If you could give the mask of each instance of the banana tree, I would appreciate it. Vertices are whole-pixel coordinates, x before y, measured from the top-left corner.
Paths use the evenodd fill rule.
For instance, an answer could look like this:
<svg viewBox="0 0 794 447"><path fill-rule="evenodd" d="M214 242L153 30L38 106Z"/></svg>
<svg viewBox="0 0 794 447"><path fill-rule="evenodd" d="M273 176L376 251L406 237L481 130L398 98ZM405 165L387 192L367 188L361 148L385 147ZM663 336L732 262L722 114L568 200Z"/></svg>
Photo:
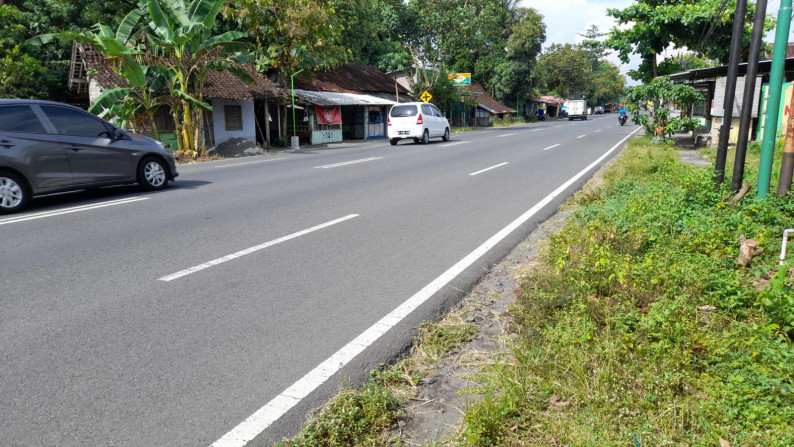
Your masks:
<svg viewBox="0 0 794 447"><path fill-rule="evenodd" d="M212 30L219 12L226 0L142 0L140 5L148 11L150 22L146 35L147 48L165 70L164 82L174 100L172 108L180 151L197 156L206 156L206 148L201 137L203 110L211 110L211 106L204 101L203 92L207 73L214 68L227 68L246 82L253 82L252 77L236 63L245 60L246 55L239 53L246 49L245 44L239 41L246 34L238 31L229 31L219 35L213 35Z"/></svg>
<svg viewBox="0 0 794 447"><path fill-rule="evenodd" d="M141 17L146 13L145 9L135 9L125 16L115 31L103 24L96 24L90 32L81 34L70 32L63 32L57 35L51 34L40 35L29 41L33 45L41 45L57 38L63 41L75 40L82 43L89 44L103 55L104 63L121 79L126 80L126 85L106 90L94 101L89 111L108 119L117 118L121 121L120 125L134 128L148 124L152 128L155 138L159 140L159 135L154 119L155 111L165 103L155 93L163 87L162 72L155 67L150 67L142 63L150 59L146 54L146 50L141 39L133 33L139 26Z"/></svg>

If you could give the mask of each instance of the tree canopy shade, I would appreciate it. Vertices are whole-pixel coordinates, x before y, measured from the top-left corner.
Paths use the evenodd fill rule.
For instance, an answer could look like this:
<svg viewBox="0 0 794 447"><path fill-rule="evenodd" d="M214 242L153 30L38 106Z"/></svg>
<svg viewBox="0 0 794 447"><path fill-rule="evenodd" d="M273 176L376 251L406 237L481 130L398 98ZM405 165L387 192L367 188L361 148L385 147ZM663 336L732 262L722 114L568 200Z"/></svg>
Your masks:
<svg viewBox="0 0 794 447"><path fill-rule="evenodd" d="M258 68L262 70L268 67L276 68L282 75L294 73L300 69L316 70L335 66L346 60L346 50L341 46L339 41L343 28L335 14L334 3L330 0L230 0L222 9L223 16L237 23L239 29L248 32L254 43L254 55ZM355 17L357 13L347 8L345 17Z"/></svg>
<svg viewBox="0 0 794 447"><path fill-rule="evenodd" d="M577 46L567 43L563 45L557 44L551 45L544 54L539 57L536 75L536 82L546 91L562 97L569 97L577 93L586 93L589 89L589 85L591 69L591 62L586 52Z"/></svg>
<svg viewBox="0 0 794 447"><path fill-rule="evenodd" d="M635 0L632 5L624 9L608 9L607 13L616 19L619 26L612 29L607 42L608 47L616 50L622 62L628 63L630 54L635 53L642 57L642 62L639 68L628 73L632 78L647 82L660 74L656 56L672 45L679 48L687 48L696 54L725 63L728 59L736 0ZM755 13L755 3L751 1L748 4L748 13L750 17L745 28L744 49L749 45L752 19ZM631 25L622 29L620 25ZM772 27L769 20L766 27Z"/></svg>

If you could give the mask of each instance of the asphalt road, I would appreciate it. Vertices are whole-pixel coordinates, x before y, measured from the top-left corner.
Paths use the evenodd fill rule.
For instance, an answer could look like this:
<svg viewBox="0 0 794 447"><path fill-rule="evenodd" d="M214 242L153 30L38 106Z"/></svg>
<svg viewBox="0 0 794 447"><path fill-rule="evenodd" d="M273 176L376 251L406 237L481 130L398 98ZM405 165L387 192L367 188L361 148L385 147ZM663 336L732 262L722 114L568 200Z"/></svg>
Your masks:
<svg viewBox="0 0 794 447"><path fill-rule="evenodd" d="M403 350L421 321L437 317L588 178L637 127L617 125L616 114L579 121L552 121L454 134L448 143L433 139L429 145L380 141L181 166L179 180L162 192L141 193L132 186L38 198L27 212L0 219L0 444L11 446L201 446L266 445L298 432L308 410L319 406L342 386L359 384L371 369Z"/></svg>

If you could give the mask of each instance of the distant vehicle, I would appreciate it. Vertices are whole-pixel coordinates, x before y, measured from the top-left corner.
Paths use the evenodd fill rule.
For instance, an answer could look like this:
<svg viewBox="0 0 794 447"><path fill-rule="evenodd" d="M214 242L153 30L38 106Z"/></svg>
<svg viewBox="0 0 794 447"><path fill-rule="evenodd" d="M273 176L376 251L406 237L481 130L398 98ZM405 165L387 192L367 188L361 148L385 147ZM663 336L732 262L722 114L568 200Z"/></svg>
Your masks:
<svg viewBox="0 0 794 447"><path fill-rule="evenodd" d="M570 122L574 119L578 119L587 120L588 110L586 100L567 100L565 104L567 105L568 113L568 118Z"/></svg>
<svg viewBox="0 0 794 447"><path fill-rule="evenodd" d="M604 113L604 107L600 106L595 106L593 113L599 115Z"/></svg>
<svg viewBox="0 0 794 447"><path fill-rule="evenodd" d="M603 107L603 112L606 113L610 113L616 110L615 105L614 103L608 103L610 104L605 104Z"/></svg>
<svg viewBox="0 0 794 447"><path fill-rule="evenodd" d="M393 106L389 112L387 129L388 136L391 145L396 145L401 139L412 138L415 143L428 144L430 137L441 137L443 141L447 141L451 138L448 120L436 106L430 103L415 102L413 103L401 103Z"/></svg>
<svg viewBox="0 0 794 447"><path fill-rule="evenodd" d="M161 143L147 137L127 132L77 107L56 102L32 100L0 99L0 215L16 212L25 207L33 196L113 185L137 183L145 190L160 190L178 175L173 156Z"/></svg>

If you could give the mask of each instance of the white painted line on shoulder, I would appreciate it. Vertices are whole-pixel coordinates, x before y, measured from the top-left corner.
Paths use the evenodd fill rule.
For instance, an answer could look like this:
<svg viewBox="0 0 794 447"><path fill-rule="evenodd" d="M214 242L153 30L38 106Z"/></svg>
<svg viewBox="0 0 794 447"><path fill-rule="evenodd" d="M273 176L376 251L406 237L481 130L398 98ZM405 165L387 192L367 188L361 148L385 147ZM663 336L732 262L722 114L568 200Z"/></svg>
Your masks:
<svg viewBox="0 0 794 447"><path fill-rule="evenodd" d="M550 203L555 198L604 160L639 129L638 128L617 143L604 154L560 186L524 213L408 299L402 304L331 356L215 442L211 447L242 447L261 433L295 406L299 402L324 383L372 343L396 325L406 316L425 302L510 234Z"/></svg>
<svg viewBox="0 0 794 447"><path fill-rule="evenodd" d="M517 135L517 133L507 133L509 134L504 134L497 136L499 138L509 136Z"/></svg>
<svg viewBox="0 0 794 447"><path fill-rule="evenodd" d="M208 268L255 252L275 245L322 229L353 218L359 216L358 214L353 214L324 223L283 237L252 247L231 254L172 274L158 278L158 280L168 282Z"/></svg>
<svg viewBox="0 0 794 447"><path fill-rule="evenodd" d="M90 210L111 206L131 203L148 199L148 197L138 197L134 198L120 199L96 204L79 206L65 209L43 212L15 217L7 218L0 220L0 225L4 225L55 216Z"/></svg>
<svg viewBox="0 0 794 447"><path fill-rule="evenodd" d="M470 141L457 141L459 142L455 142L444 144L439 145L439 147L448 147L463 144L470 143Z"/></svg>
<svg viewBox="0 0 794 447"><path fill-rule="evenodd" d="M275 161L285 159L282 157L280 158L270 159L239 163L223 165L218 166L214 166L214 168L222 168L239 166L244 165L262 163Z"/></svg>
<svg viewBox="0 0 794 447"><path fill-rule="evenodd" d="M509 163L508 162L504 162L479 171L472 173L469 174L469 176L472 176L491 170L505 165Z"/></svg>
<svg viewBox="0 0 794 447"><path fill-rule="evenodd" d="M554 144L554 145L547 147L543 149L544 151L552 149L556 147L560 146L560 144Z"/></svg>
<svg viewBox="0 0 794 447"><path fill-rule="evenodd" d="M585 134L578 136L577 139L580 139L586 136L586 134Z"/></svg>
<svg viewBox="0 0 794 447"><path fill-rule="evenodd" d="M315 169L325 169L343 166L354 164L371 161L381 159L384 157L370 157L372 158L367 158L332 164L320 166L316 166Z"/></svg>

